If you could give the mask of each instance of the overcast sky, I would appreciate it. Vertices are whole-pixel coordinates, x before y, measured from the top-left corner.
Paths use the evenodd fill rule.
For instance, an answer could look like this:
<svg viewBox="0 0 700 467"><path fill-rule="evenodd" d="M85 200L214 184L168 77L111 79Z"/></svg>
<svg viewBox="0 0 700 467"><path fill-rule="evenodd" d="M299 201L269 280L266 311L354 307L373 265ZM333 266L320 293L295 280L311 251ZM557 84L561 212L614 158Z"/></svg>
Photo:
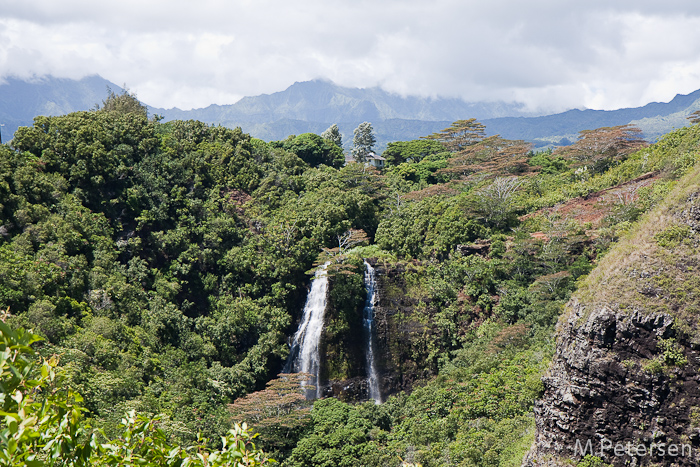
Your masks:
<svg viewBox="0 0 700 467"><path fill-rule="evenodd" d="M76 79L94 73L120 85L125 83L142 101L157 107L201 108L212 103L230 104L245 96L281 91L296 81L325 78L343 86L381 88L404 95L461 97L469 101L496 100L524 102L535 109L561 110L572 107L603 109L638 106L653 101L669 101L675 94L686 94L700 88L700 1L696 0L529 0L196 0L122 0L118 2L87 0L0 0L0 76L40 76L45 74Z"/></svg>

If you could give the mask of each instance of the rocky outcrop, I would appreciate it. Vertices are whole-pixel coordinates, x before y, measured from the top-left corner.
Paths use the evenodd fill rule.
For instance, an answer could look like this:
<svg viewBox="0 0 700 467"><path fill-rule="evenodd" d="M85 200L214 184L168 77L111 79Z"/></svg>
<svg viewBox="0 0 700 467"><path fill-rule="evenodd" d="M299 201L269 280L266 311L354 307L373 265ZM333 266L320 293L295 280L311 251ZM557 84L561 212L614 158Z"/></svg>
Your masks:
<svg viewBox="0 0 700 467"><path fill-rule="evenodd" d="M366 377L355 377L347 379L335 381L330 381L321 387L321 398L334 397L344 402L357 402L369 400L369 384Z"/></svg>
<svg viewBox="0 0 700 467"><path fill-rule="evenodd" d="M438 366L435 349L442 336L442 331L434 325L433 318L437 310L432 297L427 291L407 283L407 278L420 271L420 263L411 261L391 262L368 258L367 260L375 270L377 285L377 301L374 308L375 344L375 361L378 372L379 388L383 399L402 391L410 392L416 383L437 374ZM365 356L367 351L366 337L362 322L362 313L365 296L361 275L357 274L332 276L329 286L329 296L324 329L321 342L321 397L336 397L344 401L360 401L369 399ZM463 332L472 328L474 317L465 311L457 327Z"/></svg>
<svg viewBox="0 0 700 467"><path fill-rule="evenodd" d="M484 240L480 239L473 243L464 245L460 244L456 245L455 250L463 256L476 255L486 257L489 253L491 245L491 239L486 239Z"/></svg>
<svg viewBox="0 0 700 467"><path fill-rule="evenodd" d="M700 379L699 371L700 354L697 347L682 336L673 326L674 319L667 314L645 315L639 312L624 313L603 307L588 311L581 303L573 302L567 319L561 325L556 356L548 373L543 380L546 389L543 397L535 406L537 429L535 444L526 465L559 465L565 460L579 460L586 454L595 455L614 465L696 465L700 459ZM671 456L668 449L675 445L686 455Z"/></svg>
<svg viewBox="0 0 700 467"><path fill-rule="evenodd" d="M375 268L377 284L377 301L374 312L376 355L376 362L379 379L379 388L383 399L392 394L402 391L410 391L417 380L431 375L431 365L426 360L428 353L425 348L425 335L432 331L415 311L419 301L408 297L404 274L412 268L411 264L388 264L368 258L369 263ZM355 402L369 399L366 363L366 336L362 320L365 292L361 274L331 276L325 322L321 343L321 397L334 397L347 402Z"/></svg>

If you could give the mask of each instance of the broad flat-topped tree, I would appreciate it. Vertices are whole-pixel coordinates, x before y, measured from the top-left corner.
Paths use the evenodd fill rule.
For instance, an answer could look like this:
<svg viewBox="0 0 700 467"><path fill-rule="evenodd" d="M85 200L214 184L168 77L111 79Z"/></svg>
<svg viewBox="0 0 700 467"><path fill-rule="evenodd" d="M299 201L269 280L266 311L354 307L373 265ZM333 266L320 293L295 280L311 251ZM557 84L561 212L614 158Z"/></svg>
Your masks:
<svg viewBox="0 0 700 467"><path fill-rule="evenodd" d="M700 110L698 110L694 112L687 117L689 121L693 124L697 124L700 123Z"/></svg>
<svg viewBox="0 0 700 467"><path fill-rule="evenodd" d="M580 132L578 141L571 145L557 149L554 155L560 155L567 159L573 160L585 164L595 164L607 159L612 160L622 158L644 147L648 146L648 142L642 138L642 130L630 124L600 128L592 130L584 130Z"/></svg>
<svg viewBox="0 0 700 467"><path fill-rule="evenodd" d="M519 174L530 170L527 163L528 155L532 149L532 145L521 140L510 140L502 138L498 135L494 135L468 146L448 159L448 167L437 172L446 173L467 177L475 173L492 176L497 175Z"/></svg>
<svg viewBox="0 0 700 467"><path fill-rule="evenodd" d="M460 120L456 121L449 127L423 138L439 141L451 152L457 152L464 149L469 146L477 143L486 137L485 130L485 126L474 118L466 120Z"/></svg>

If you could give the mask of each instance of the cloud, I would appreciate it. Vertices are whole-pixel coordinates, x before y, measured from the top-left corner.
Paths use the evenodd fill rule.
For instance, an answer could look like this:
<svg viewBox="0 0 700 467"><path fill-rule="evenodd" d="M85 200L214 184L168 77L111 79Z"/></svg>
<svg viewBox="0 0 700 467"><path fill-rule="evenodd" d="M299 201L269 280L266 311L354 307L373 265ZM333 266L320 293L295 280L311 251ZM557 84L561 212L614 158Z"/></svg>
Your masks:
<svg viewBox="0 0 700 467"><path fill-rule="evenodd" d="M493 0L489 2L454 0L419 1L311 0L292 2L280 0L235 1L205 0L194 3L182 0L91 2L84 0L5 0L0 21L0 69L6 75L26 76L47 74L76 78L95 72L118 84L127 84L143 100L154 106L188 108L231 103L243 96L280 91L296 81L325 77L341 85L364 87L379 86L400 94L456 96L471 100L520 100L534 109L562 110L571 107L612 108L641 105L652 100L665 100L700 88L700 4L694 0L665 2L636 0L574 2L558 0Z"/></svg>

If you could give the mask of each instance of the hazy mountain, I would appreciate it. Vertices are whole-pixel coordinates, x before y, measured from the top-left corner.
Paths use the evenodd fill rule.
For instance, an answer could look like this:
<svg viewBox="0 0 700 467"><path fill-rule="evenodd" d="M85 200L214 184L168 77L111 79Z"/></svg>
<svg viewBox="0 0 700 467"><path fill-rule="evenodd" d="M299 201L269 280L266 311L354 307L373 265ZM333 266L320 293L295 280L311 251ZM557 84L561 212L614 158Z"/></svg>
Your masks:
<svg viewBox="0 0 700 467"><path fill-rule="evenodd" d="M435 98L424 98L412 96L404 97L387 92L377 87L365 89L341 87L324 79L295 83L284 91L252 97L246 97L231 105L212 105L205 108L188 111L177 109L152 109L153 113L158 113L169 119L181 118L185 116L203 121L224 122L268 123L286 119L313 122L335 122L376 121L392 119L399 119L429 121L453 121L468 115L481 119L511 116L529 116L534 115L526 111L524 105L499 102L489 103L468 103L459 99Z"/></svg>
<svg viewBox="0 0 700 467"><path fill-rule="evenodd" d="M610 111L590 110L571 110L558 114L528 118L513 118L509 117L483 120L489 134L499 134L506 138L527 140L542 144L547 143L556 143L563 139L575 140L579 131L589 129L633 123L643 130L646 138L652 141L675 128L687 125L686 117L694 111L700 109L700 89L687 95L678 95L668 103L652 103L636 108L628 108Z"/></svg>
<svg viewBox="0 0 700 467"><path fill-rule="evenodd" d="M233 127L240 126L244 131L264 140L281 140L292 134L299 134L307 132L320 133L334 123L338 124L346 144L351 144L353 131L360 122L372 121L380 151L388 142L405 139L414 139L441 129L458 119L471 118L485 119L509 116L531 116L522 104L495 102L467 103L459 99L439 98L404 97L387 92L377 87L368 89L346 88L324 80L296 82L284 91L252 97L246 97L231 105L211 105L205 108L190 110L149 108L151 112L164 116L165 120L178 119L192 119Z"/></svg>
<svg viewBox="0 0 700 467"><path fill-rule="evenodd" d="M49 77L33 79L28 81L15 78L5 78L0 81L0 124L5 124L2 128L3 139L7 141L18 127L31 125L34 117L41 115L54 116L92 108L106 98L108 87L117 93L121 92L122 88L99 76L95 75L78 80Z"/></svg>
<svg viewBox="0 0 700 467"><path fill-rule="evenodd" d="M378 140L377 149L382 150L388 142L414 139L442 129L457 119L477 118L485 124L489 134L499 134L506 138L530 140L538 146L566 143L575 140L580 130L631 123L639 125L648 139L653 140L671 130L685 125L687 115L700 108L700 90L687 95L678 95L670 103L651 103L641 107L609 111L587 110L573 110L553 115L537 116L527 112L523 104L498 102L468 103L458 99L406 97L386 92L377 87L367 89L345 88L323 80L295 83L284 91L245 98L232 105L211 105L205 108L189 110L149 108L150 113L162 115L165 119L191 119L232 127L240 126L245 132L264 140L280 140L290 135L308 132L320 133L334 123L338 124L347 146L351 144L353 130L363 121L372 122ZM18 126L31 124L36 115L56 115L92 108L107 96L107 86L119 93L120 87L98 76L92 76L79 80L61 79L49 77L27 81L9 78L0 85L0 123L5 125L2 129L6 142Z"/></svg>

